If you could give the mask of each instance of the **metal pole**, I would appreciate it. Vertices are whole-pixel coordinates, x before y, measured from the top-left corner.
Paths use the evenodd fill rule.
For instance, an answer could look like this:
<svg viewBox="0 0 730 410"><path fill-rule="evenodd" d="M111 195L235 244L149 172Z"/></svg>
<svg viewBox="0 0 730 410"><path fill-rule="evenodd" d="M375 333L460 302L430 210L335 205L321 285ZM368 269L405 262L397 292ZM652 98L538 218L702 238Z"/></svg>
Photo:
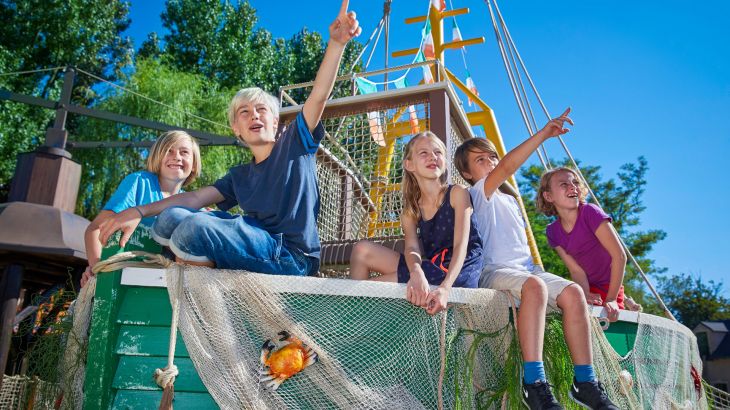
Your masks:
<svg viewBox="0 0 730 410"><path fill-rule="evenodd" d="M389 30L390 16L391 4L392 0L384 0L383 12L385 21L385 50L384 69L388 69L389 45ZM388 90L388 72L386 71L384 75L384 90Z"/></svg>
<svg viewBox="0 0 730 410"><path fill-rule="evenodd" d="M65 149L68 133L65 127L68 111L71 101L71 97L75 79L75 70L71 67L67 67L64 73L64 80L60 98L56 106L56 115L53 127L46 130L45 142L41 150L46 152L65 157L70 158L71 156Z"/></svg>

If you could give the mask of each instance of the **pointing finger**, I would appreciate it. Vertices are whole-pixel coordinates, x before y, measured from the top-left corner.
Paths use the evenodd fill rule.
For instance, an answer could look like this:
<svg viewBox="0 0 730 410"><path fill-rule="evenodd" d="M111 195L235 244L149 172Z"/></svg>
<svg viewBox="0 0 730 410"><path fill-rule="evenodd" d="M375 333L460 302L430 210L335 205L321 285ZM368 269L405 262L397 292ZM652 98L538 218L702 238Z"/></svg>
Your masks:
<svg viewBox="0 0 730 410"><path fill-rule="evenodd" d="M561 117L565 117L566 116L571 112L571 108L569 107L563 112L565 113L561 114Z"/></svg>
<svg viewBox="0 0 730 410"><path fill-rule="evenodd" d="M343 0L342 3L341 8L339 12L340 15L345 15L347 14L347 10L349 6L349 0Z"/></svg>

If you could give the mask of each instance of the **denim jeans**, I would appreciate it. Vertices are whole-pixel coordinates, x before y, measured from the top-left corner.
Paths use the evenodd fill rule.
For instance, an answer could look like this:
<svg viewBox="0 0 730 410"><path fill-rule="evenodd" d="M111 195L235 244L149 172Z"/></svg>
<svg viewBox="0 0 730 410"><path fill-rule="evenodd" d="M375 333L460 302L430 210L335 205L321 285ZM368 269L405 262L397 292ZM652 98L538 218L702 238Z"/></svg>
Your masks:
<svg viewBox="0 0 730 410"><path fill-rule="evenodd" d="M255 219L220 211L207 212L181 207L171 207L162 212L157 218L152 229L152 235L158 242L169 247L176 256L184 260L194 262L214 262L216 267L224 269L241 269L259 273L302 276L316 273L319 264L316 258L309 257L299 250L285 246L282 234L273 234L263 229Z"/></svg>

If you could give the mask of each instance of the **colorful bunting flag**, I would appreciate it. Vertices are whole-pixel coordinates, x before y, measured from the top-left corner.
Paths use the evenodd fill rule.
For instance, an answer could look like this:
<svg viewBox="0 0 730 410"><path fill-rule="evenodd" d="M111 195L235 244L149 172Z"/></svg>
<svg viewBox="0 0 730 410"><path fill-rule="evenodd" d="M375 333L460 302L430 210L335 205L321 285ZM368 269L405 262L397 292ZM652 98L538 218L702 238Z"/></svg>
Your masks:
<svg viewBox="0 0 730 410"><path fill-rule="evenodd" d="M409 115L409 121L411 129L411 134L417 134L420 132L418 116L414 105L409 105L408 109Z"/></svg>
<svg viewBox="0 0 730 410"><path fill-rule="evenodd" d="M431 6L432 6L437 9L436 10L440 11L440 12L445 10L446 8L445 0L431 0Z"/></svg>
<svg viewBox="0 0 730 410"><path fill-rule="evenodd" d="M372 93L377 92L377 85L373 82L364 78L356 77L355 80L358 89L361 94L368 94Z"/></svg>
<svg viewBox="0 0 730 410"><path fill-rule="evenodd" d="M422 52L426 59L435 59L434 44L431 29L430 21L427 21L426 25L422 34L423 43L422 48Z"/></svg>
<svg viewBox="0 0 730 410"><path fill-rule="evenodd" d="M467 71L466 85L469 90L476 96L478 97L479 95L478 91L472 78L469 72ZM469 97L468 102L469 106L472 106L473 101Z"/></svg>
<svg viewBox="0 0 730 410"><path fill-rule="evenodd" d="M429 84L434 83L434 80L431 71L430 67L427 65L423 65L425 66L421 66L421 67L423 71L424 82L425 84Z"/></svg>
<svg viewBox="0 0 730 410"><path fill-rule="evenodd" d="M386 145L385 143L382 126L381 122L380 113L376 111L372 112L368 112L368 120L370 131L371 137L375 143L382 147Z"/></svg>
<svg viewBox="0 0 730 410"><path fill-rule="evenodd" d="M453 42L462 41L463 39L459 28L456 24L455 18L454 20L452 20L453 27L452 28L452 40Z"/></svg>

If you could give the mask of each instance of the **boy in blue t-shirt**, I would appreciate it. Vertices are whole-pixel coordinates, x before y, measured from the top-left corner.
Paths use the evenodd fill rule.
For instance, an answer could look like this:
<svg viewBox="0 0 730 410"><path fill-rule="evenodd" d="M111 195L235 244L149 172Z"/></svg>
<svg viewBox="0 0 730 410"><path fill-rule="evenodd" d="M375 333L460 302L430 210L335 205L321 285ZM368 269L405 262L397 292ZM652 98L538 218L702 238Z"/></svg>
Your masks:
<svg viewBox="0 0 730 410"><path fill-rule="evenodd" d="M278 100L258 88L241 89L233 99L228 110L229 123L235 135L252 150L253 162L231 168L227 174L212 185L147 205L131 208L116 215L102 226L100 240L104 244L115 231L122 230L121 246L125 245L141 218L160 214L153 228L153 234L158 241L169 246L180 262L221 268L242 269L271 274L306 275L315 273L319 267L320 246L316 223L319 207L319 195L316 177L315 153L324 134L320 119L333 86L346 43L361 32L354 12L347 12L348 0L343 0L339 14L330 27L330 39L311 92L296 120L287 126L277 141L275 137L279 119ZM199 213L197 209L216 203L222 211ZM238 204L247 216L233 215L223 212Z"/></svg>

